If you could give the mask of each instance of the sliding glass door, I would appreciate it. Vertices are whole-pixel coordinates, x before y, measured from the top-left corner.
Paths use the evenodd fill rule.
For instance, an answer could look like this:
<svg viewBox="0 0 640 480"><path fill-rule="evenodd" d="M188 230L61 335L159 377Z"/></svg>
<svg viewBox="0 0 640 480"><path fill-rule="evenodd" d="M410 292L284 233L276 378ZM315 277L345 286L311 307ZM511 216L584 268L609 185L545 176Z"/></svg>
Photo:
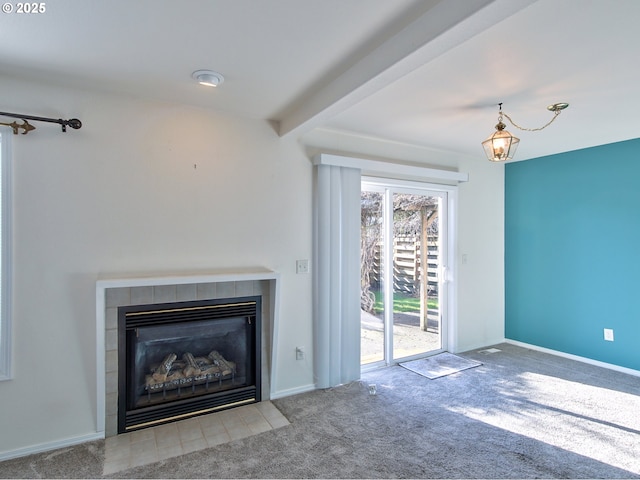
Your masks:
<svg viewBox="0 0 640 480"><path fill-rule="evenodd" d="M363 366L388 365L406 359L415 358L443 350L446 343L445 301L444 280L447 240L447 192L364 181L362 185L361 200L361 362Z"/></svg>

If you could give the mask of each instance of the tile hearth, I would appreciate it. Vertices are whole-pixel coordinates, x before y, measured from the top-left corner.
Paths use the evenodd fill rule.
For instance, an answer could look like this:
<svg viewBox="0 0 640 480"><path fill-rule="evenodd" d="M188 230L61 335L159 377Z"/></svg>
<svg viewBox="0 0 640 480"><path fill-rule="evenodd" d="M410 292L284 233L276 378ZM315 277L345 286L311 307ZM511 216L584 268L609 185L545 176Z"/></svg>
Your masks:
<svg viewBox="0 0 640 480"><path fill-rule="evenodd" d="M108 475L123 470L156 462L251 436L288 425L290 423L270 401L265 401L219 412L106 438L105 443L105 457L103 474Z"/></svg>

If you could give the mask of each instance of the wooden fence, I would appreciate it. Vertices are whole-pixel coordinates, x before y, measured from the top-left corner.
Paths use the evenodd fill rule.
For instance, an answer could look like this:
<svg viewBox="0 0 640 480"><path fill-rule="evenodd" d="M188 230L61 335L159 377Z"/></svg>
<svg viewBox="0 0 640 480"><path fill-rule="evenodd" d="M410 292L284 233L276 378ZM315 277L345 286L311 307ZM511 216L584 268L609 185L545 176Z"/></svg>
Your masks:
<svg viewBox="0 0 640 480"><path fill-rule="evenodd" d="M420 237L407 236L394 238L393 255L393 272L394 292L401 293L412 296L418 296L420 292L422 265ZM428 291L428 296L436 296L438 291L439 275L439 260L438 241L437 237L429 237L427 248L427 257L426 268ZM373 270L371 277L371 286L377 289L380 285L381 257L380 252L383 245L378 245L376 249Z"/></svg>

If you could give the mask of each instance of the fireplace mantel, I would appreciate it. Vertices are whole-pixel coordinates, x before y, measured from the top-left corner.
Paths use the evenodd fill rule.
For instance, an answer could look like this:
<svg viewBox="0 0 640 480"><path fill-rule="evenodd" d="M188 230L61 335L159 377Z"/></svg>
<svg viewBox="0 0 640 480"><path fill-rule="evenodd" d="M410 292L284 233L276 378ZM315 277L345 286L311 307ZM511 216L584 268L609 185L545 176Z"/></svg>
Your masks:
<svg viewBox="0 0 640 480"><path fill-rule="evenodd" d="M250 269L238 269L218 270L201 272L151 273L142 274L110 275L100 275L97 282L97 290L101 289L125 287L142 286L150 286L180 284L215 283L237 281L272 280L279 280L279 273L267 269L257 268Z"/></svg>
<svg viewBox="0 0 640 480"><path fill-rule="evenodd" d="M269 283L269 296L270 336L271 340L270 351L270 388L272 393L275 383L275 378L277 355L279 296L279 285L280 273L259 267L253 268L187 272L105 275L99 277L96 283L96 372L97 386L96 431L104 437L106 432L105 422L107 405L106 404L107 362L105 353L107 340L106 332L107 314L107 298L110 292L117 292L127 288L148 287L161 287L218 284L231 284L235 282L246 282L265 281Z"/></svg>

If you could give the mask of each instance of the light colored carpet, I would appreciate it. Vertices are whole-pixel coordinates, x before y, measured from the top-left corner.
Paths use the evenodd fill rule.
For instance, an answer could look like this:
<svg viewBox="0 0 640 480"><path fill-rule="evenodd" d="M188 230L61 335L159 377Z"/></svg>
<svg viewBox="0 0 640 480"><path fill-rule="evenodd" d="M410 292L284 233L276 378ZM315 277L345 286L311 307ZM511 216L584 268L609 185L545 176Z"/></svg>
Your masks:
<svg viewBox="0 0 640 480"><path fill-rule="evenodd" d="M482 363L477 361L455 355L447 352L443 352L426 358L400 363L401 366L413 372L432 380L438 378L482 365Z"/></svg>
<svg viewBox="0 0 640 480"><path fill-rule="evenodd" d="M484 363L461 374L445 376L435 381L427 381L407 369L396 366L366 373L360 382L326 390L319 390L272 401L289 421L290 425L188 454L113 473L110 478L445 478L453 479L494 478L640 478L640 378L507 344L501 344L497 353L467 352L459 356ZM0 478L103 478L104 442L98 441L56 451L0 462ZM377 384L377 395L369 395L368 384Z"/></svg>

